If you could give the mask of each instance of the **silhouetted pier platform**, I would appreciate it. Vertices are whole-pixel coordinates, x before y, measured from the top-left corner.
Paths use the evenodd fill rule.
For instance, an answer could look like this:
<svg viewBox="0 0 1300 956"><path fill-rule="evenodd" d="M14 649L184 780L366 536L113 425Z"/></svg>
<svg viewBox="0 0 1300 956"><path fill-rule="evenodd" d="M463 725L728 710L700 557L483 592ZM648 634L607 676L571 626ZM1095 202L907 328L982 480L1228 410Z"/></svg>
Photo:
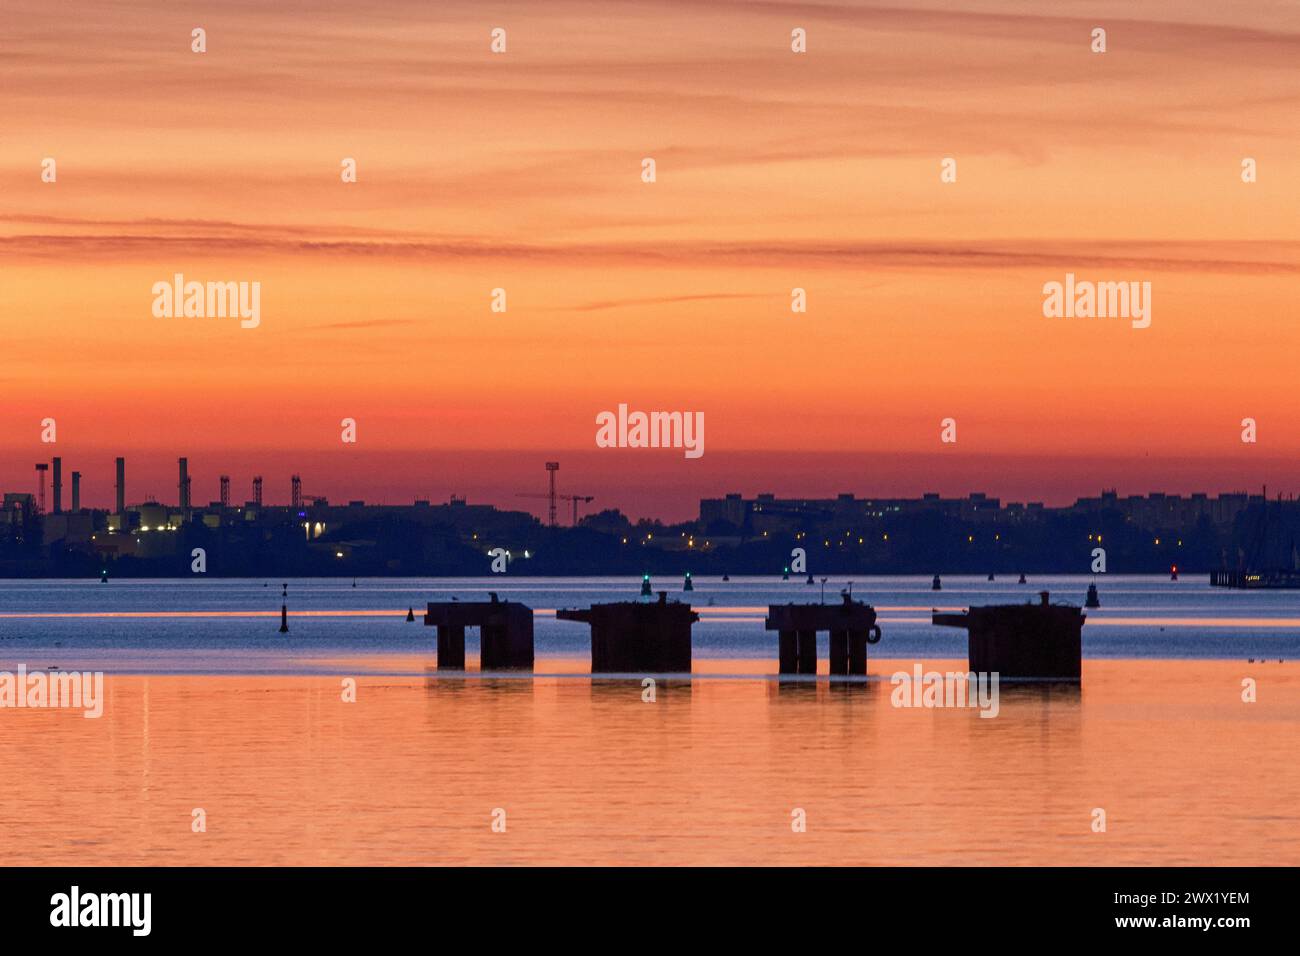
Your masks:
<svg viewBox="0 0 1300 956"><path fill-rule="evenodd" d="M829 631L830 671L831 675L865 675L867 666L867 645L879 642L881 634L874 608L862 602L854 602L849 595L844 595L842 604L802 604L770 605L764 629L779 631L779 672L783 674L817 674L816 635L818 631Z"/></svg>
<svg viewBox="0 0 1300 956"><path fill-rule="evenodd" d="M998 673L1001 679L1031 678L1079 681L1081 676L1081 630L1086 617L1078 606L1049 603L1049 592L1040 592L1040 603L973 607L963 613L931 613L934 625L960 627L968 630L968 670L977 673Z"/></svg>
<svg viewBox="0 0 1300 956"><path fill-rule="evenodd" d="M439 670L465 670L465 631L467 627L479 627L481 645L480 670L533 669L534 663L533 610L521 603L499 601L496 594L492 593L488 602L428 602L424 625L437 627L437 666Z"/></svg>
<svg viewBox="0 0 1300 956"><path fill-rule="evenodd" d="M660 591L657 603L621 602L593 605L587 609L558 609L556 619L588 623L591 628L591 673L690 673L692 660L691 625L700 618L688 603L668 602L666 592Z"/></svg>

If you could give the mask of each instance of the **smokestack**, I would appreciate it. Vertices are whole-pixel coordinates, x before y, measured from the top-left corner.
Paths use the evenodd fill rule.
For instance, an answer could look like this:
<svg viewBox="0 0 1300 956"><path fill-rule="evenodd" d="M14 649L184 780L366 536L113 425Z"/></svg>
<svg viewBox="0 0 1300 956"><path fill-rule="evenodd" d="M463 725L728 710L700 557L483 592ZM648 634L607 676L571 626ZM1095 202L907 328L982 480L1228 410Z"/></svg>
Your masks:
<svg viewBox="0 0 1300 956"><path fill-rule="evenodd" d="M221 507L226 510L230 505L230 477L227 475L222 475L219 480L220 484L220 499Z"/></svg>
<svg viewBox="0 0 1300 956"><path fill-rule="evenodd" d="M125 461L124 457L116 457L116 513L120 515L125 513Z"/></svg>
<svg viewBox="0 0 1300 956"><path fill-rule="evenodd" d="M178 484L179 494L179 506L182 511L188 511L190 507L190 480L188 474L188 463L187 458L182 457L178 459L179 467L179 480Z"/></svg>
<svg viewBox="0 0 1300 956"><path fill-rule="evenodd" d="M62 466L60 457L53 457L53 514L62 514Z"/></svg>
<svg viewBox="0 0 1300 956"><path fill-rule="evenodd" d="M49 469L49 463L40 462L34 465L39 479L39 496L38 500L39 510L43 515L46 511L46 473Z"/></svg>
<svg viewBox="0 0 1300 956"><path fill-rule="evenodd" d="M81 473L77 471L73 471L71 475L71 508L73 512L79 513L81 509L80 502L80 485Z"/></svg>

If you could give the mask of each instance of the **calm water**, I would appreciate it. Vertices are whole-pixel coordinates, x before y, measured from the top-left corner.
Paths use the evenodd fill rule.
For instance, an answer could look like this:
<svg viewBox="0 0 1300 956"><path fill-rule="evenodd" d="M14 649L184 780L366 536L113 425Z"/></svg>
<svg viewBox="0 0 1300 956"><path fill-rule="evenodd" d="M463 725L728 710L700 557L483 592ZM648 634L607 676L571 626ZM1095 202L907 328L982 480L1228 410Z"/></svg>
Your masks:
<svg viewBox="0 0 1300 956"><path fill-rule="evenodd" d="M1300 711L1300 676L1291 664L1247 665L1224 661L1085 661L1082 691L1040 686L1004 692L998 718L981 720L973 711L891 708L887 683L781 685L766 679L697 680L660 690L656 703L643 703L637 683L549 677L521 680L360 677L356 703L342 703L337 677L112 677L104 717L94 721L66 711L1 711L0 834L9 864L446 864L450 863L667 864L1300 864L1300 761L1295 760ZM1242 704L1238 690L1245 674L1259 680L1259 703ZM195 807L207 812L207 833L190 832ZM1106 810L1107 832L1091 832L1093 809ZM506 833L491 832L492 812L505 810ZM806 813L807 831L791 831L793 810Z"/></svg>
<svg viewBox="0 0 1300 956"><path fill-rule="evenodd" d="M124 673L334 673L328 661L341 657L418 654L432 649L434 634L418 620L428 600L484 600L489 589L535 608L538 657L582 657L590 651L587 626L554 620L553 609L635 598L640 586L636 579L374 579L289 581L290 634L278 634L281 581L220 580L0 581L0 667L23 663ZM1172 583L1165 577L1100 577L1102 609L1089 611L1083 635L1086 658L1300 659L1300 592L1237 592L1210 588L1202 575ZM945 578L943 591L931 592L929 577L870 578L854 581L854 595L876 605L885 637L870 654L890 658L965 657L965 632L930 624L931 608L960 609L972 604L1035 600L1038 590L1050 590L1053 599L1082 604L1090 576L1048 576L1018 586L1013 576L990 584L982 578ZM769 578L702 579L685 595L678 580L657 579L673 598L689 600L702 616L693 633L695 658L775 659L775 636L762 629L767 604L820 599L821 586ZM835 601L845 580L827 582L827 600ZM403 620L409 607L417 609L417 623ZM477 650L476 635L470 632L469 651Z"/></svg>
<svg viewBox="0 0 1300 956"><path fill-rule="evenodd" d="M639 681L589 679L588 628L553 619L554 608L635 597L638 582L619 580L382 580L289 582L290 635L278 634L280 581L1 582L0 666L107 670L105 713L97 720L69 710L0 708L0 836L11 864L939 864L1300 864L1300 593L1233 593L1190 579L1103 577L1101 610L1088 612L1082 687L1002 686L999 716L981 719L974 710L894 708L887 675L919 658L937 669L964 668L964 632L930 626L929 609L1034 598L1039 587L1080 604L1090 577L1050 577L1028 584L951 578L934 594L927 578L869 579L853 586L880 611L885 638L872 649L867 683L777 682L774 637L761 629L766 603L813 599L819 587L767 579L700 580L689 597L704 617L694 630L694 676L661 681L655 702L644 702ZM437 674L432 630L403 617L430 599L482 599L488 588L537 608L538 675L517 677ZM206 812L207 833L190 829L196 807ZM1256 682L1257 702L1242 702L1242 681ZM1108 816L1106 833L1091 829L1098 807ZM357 681L355 702L342 699L346 677ZM792 832L794 811L806 814L807 832ZM491 830L496 809L505 811L506 832Z"/></svg>

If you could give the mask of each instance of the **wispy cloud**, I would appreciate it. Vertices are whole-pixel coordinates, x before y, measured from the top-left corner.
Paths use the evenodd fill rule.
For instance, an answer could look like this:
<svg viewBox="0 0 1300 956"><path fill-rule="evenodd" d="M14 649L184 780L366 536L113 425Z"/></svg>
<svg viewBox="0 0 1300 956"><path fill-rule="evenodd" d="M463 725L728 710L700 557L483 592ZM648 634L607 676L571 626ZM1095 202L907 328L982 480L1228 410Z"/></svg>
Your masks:
<svg viewBox="0 0 1300 956"><path fill-rule="evenodd" d="M485 240L440 242L286 238L252 233L246 236L145 234L77 235L34 234L0 237L0 248L10 257L149 260L180 255L338 257L402 261L513 260L578 266L586 263L667 264L690 267L799 265L852 268L985 269L1104 267L1239 274L1290 274L1300 272L1300 241L1166 240L1077 240L1043 239L880 242L847 240L835 242L704 241L543 244ZM599 301L569 307L576 311L594 311L660 300L631 298Z"/></svg>
<svg viewBox="0 0 1300 956"><path fill-rule="evenodd" d="M418 325L414 320L402 319L372 319L329 323L313 325L299 326L297 330L301 332L316 331L337 331L363 329L387 328Z"/></svg>
<svg viewBox="0 0 1300 956"><path fill-rule="evenodd" d="M760 293L731 294L719 293L717 294L704 294L632 298L592 302L575 305L556 307L560 311L583 312L598 311L652 305L663 305L702 301L721 301L766 298L768 294Z"/></svg>

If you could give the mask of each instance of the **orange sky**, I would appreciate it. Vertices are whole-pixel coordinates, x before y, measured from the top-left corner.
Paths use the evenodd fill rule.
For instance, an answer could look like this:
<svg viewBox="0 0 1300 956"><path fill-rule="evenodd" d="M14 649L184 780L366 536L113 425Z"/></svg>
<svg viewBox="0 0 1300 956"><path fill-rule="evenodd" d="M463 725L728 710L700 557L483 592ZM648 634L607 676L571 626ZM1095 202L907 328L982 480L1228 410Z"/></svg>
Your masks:
<svg viewBox="0 0 1300 956"><path fill-rule="evenodd" d="M1125 492L1293 485L1300 430L1295 358L1300 354L1300 7L1291 2L1182 2L690 3L93 3L0 3L0 317L7 346L0 370L0 489L30 490L33 462L58 454L84 473L88 503L110 502L113 454L132 461L129 497L174 498L174 457L191 457L196 501L216 497L216 474L266 475L272 501L297 468L314 493L399 501L457 493L509 503L514 491L543 487L542 460L559 457L566 487L635 513L692 514L696 497L740 491L898 493L971 490L1052 501L1116 484ZM705 411L706 455L596 449L594 415L617 406ZM1153 326L1134 331L1125 320L1044 319L1041 287L1070 271L1097 280L1152 282ZM262 322L153 317L151 285L179 271L191 279L260 281ZM958 419L958 446L939 444L939 420ZM1243 416L1259 420L1258 446L1238 441ZM59 445L41 445L39 420L57 418ZM343 446L338 421L356 418L360 443ZM789 312L793 286L808 289L808 314ZM1108 53L1089 52L1092 27L1108 29ZM507 54L488 51L493 26L508 30ZM808 54L789 52L793 27L808 30ZM340 182L342 158L357 158L359 183ZM189 52L193 27L208 30L208 53ZM492 288L507 289L508 313L489 312ZM957 159L958 182L940 183L939 161ZM1259 182L1240 182L1244 156L1257 158ZM58 183L41 183L42 158L57 159ZM640 182L645 156L657 159L658 182Z"/></svg>

